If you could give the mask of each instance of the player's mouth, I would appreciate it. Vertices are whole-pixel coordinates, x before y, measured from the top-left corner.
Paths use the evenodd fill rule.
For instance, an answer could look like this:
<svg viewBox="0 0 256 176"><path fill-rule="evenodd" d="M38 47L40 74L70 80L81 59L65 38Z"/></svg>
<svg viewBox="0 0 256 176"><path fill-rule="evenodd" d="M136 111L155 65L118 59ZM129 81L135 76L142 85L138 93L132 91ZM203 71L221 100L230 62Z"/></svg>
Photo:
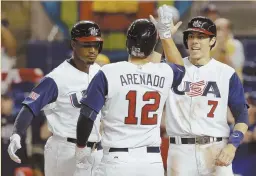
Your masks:
<svg viewBox="0 0 256 176"><path fill-rule="evenodd" d="M97 55L89 55L88 58L91 59L96 59Z"/></svg>
<svg viewBox="0 0 256 176"><path fill-rule="evenodd" d="M196 47L194 47L190 48L194 51L197 51L201 49L197 47Z"/></svg>

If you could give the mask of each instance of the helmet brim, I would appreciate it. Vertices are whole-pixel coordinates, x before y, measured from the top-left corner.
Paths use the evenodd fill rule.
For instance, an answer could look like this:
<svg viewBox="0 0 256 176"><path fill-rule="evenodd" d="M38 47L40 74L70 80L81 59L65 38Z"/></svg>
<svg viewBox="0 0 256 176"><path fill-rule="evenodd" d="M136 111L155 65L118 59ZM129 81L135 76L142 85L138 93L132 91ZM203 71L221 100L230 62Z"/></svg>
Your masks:
<svg viewBox="0 0 256 176"><path fill-rule="evenodd" d="M189 28L183 32L184 34L190 32L199 32L207 35L214 36L215 36L215 34L211 32L201 28Z"/></svg>
<svg viewBox="0 0 256 176"><path fill-rule="evenodd" d="M83 42L100 42L104 40L100 37L98 36L90 36L88 37L80 37L74 38L78 41Z"/></svg>

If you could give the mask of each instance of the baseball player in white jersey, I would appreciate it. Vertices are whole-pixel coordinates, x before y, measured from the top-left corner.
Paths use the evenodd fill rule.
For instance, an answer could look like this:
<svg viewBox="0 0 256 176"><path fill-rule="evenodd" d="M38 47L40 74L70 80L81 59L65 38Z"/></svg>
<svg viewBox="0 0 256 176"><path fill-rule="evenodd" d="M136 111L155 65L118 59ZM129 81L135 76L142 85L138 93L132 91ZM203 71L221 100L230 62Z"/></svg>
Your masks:
<svg viewBox="0 0 256 176"><path fill-rule="evenodd" d="M129 62L125 61L104 66L102 68L93 79L81 101L82 105L77 127L77 150L78 160L82 154L92 127L93 122L96 118L98 112L102 110L103 136L102 134L103 156L99 169L96 173L97 176L129 176L133 175L144 176L163 176L164 172L162 160L160 153L160 145L161 141L160 134L160 124L163 110L168 94L170 88L178 85L184 74L184 67L179 65L173 64L169 65L165 63L152 63L150 58L157 40L157 27L159 32L160 38L164 40L163 44L165 51L168 47L169 56L180 59L173 62L183 65L180 54L177 56L178 51L170 37L171 37L170 23L172 18L164 12L164 8L159 9L163 16L159 19L168 19L165 23L161 21L155 25L147 19L139 19L134 21L130 26L127 33L127 40L126 44L129 55Z"/></svg>
<svg viewBox="0 0 256 176"><path fill-rule="evenodd" d="M72 58L65 61L43 78L39 84L35 87L27 98L23 102L23 106L15 122L14 132L10 139L10 144L8 150L11 159L18 163L22 163L19 157L14 154L20 147L20 139L28 127L42 109L47 117L48 127L53 134L48 140L45 146L44 156L45 158L45 176L72 176L93 175L94 171L100 162L103 152L100 141L101 140L101 136L99 132L100 124L100 117L95 123L87 144L86 157L84 161L76 164L75 156L76 140L76 127L81 105L79 102L89 83L101 67L94 62L99 52L101 51L103 42L99 26L95 23L90 21L80 21L74 25L71 31L71 45L73 49L73 54Z"/></svg>
<svg viewBox="0 0 256 176"><path fill-rule="evenodd" d="M192 19L188 24L188 28L184 32L184 44L189 52L189 56L183 59L186 72L181 84L171 90L166 105L166 127L167 133L170 137L170 143L168 155L167 176L209 176L213 175L218 176L228 176L233 175L232 168L232 162L237 148L241 142L246 131L247 131L248 115L247 106L244 95L243 87L234 69L229 66L219 62L210 57L210 49L215 46L216 38L216 26L210 19L198 16ZM236 120L236 124L231 135L227 120L227 110L228 106Z"/></svg>

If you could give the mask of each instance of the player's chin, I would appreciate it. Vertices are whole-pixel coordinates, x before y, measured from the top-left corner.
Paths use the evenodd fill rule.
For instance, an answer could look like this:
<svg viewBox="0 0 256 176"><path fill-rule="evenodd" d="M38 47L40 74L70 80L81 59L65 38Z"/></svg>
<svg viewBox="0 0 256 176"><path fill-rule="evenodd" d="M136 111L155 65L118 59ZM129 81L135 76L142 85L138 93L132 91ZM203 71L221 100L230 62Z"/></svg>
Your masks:
<svg viewBox="0 0 256 176"><path fill-rule="evenodd" d="M191 58L194 59L200 59L202 55L200 52L191 52L190 55Z"/></svg>
<svg viewBox="0 0 256 176"><path fill-rule="evenodd" d="M81 60L85 63L89 65L93 64L95 62L96 58L97 57L81 57Z"/></svg>
<svg viewBox="0 0 256 176"><path fill-rule="evenodd" d="M88 57L86 61L88 65L89 64L93 64L95 62L96 58L97 57Z"/></svg>

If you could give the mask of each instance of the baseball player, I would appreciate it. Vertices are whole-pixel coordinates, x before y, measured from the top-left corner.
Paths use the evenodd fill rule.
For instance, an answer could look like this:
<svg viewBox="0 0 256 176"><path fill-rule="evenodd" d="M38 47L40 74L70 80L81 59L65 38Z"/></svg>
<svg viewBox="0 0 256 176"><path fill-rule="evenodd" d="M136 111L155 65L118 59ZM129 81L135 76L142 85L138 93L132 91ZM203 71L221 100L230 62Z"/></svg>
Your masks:
<svg viewBox="0 0 256 176"><path fill-rule="evenodd" d="M36 118L40 111L43 110L46 116L49 130L54 134L47 140L44 153L45 159L45 176L72 176L74 173L77 165L76 175L91 175L102 157L101 136L99 133L100 117L95 121L93 129L88 141L86 150L87 154L86 159L81 163L76 163L75 157L76 139L76 127L81 105L79 102L89 83L101 67L93 62L102 49L103 41L101 37L101 32L99 27L96 23L89 21L80 21L74 25L71 31L71 44L73 51L73 55L70 59L66 60L41 80L40 84L35 87L27 98L23 102L23 106L15 122L13 134L10 138L10 144L8 148L8 152L12 160L18 163L22 162L15 153L17 150L21 148L20 139L23 135L33 119Z"/></svg>
<svg viewBox="0 0 256 176"><path fill-rule="evenodd" d="M184 74L184 67L179 65L162 63L152 63L150 56L154 49L157 39L157 27L159 32L160 38L164 40L163 45L164 49L168 48L168 53L171 58L179 58L176 63L182 64L180 54L177 56L178 51L171 38L170 24L172 20L169 13L165 13L165 7L159 9L162 15L159 22L153 20L156 25L146 19L139 19L134 21L130 26L127 32L127 39L126 44L129 55L129 62L126 61L103 66L101 71L94 77L81 101L82 105L77 127L77 160L79 160L83 155L87 140L98 112L102 109L103 119L102 117L103 129L102 143L103 145L103 157L99 169L96 173L97 176L129 176L133 175L148 176L163 176L164 172L162 160L160 153L160 145L161 141L160 134L160 123L164 105L168 96L169 89L178 84Z"/></svg>
<svg viewBox="0 0 256 176"><path fill-rule="evenodd" d="M183 59L186 72L181 84L171 90L166 106L166 123L167 133L170 137L170 145L168 155L168 165L167 171L169 176L194 176L205 175L228 176L233 175L231 164L237 148L241 142L247 129L248 117L247 105L244 95L243 87L234 69L210 57L210 50L214 47L216 40L216 26L210 19L198 16L189 21L187 29L184 32L184 44L189 52L189 56ZM227 108L229 107L235 119L236 123L231 134L227 121Z"/></svg>

